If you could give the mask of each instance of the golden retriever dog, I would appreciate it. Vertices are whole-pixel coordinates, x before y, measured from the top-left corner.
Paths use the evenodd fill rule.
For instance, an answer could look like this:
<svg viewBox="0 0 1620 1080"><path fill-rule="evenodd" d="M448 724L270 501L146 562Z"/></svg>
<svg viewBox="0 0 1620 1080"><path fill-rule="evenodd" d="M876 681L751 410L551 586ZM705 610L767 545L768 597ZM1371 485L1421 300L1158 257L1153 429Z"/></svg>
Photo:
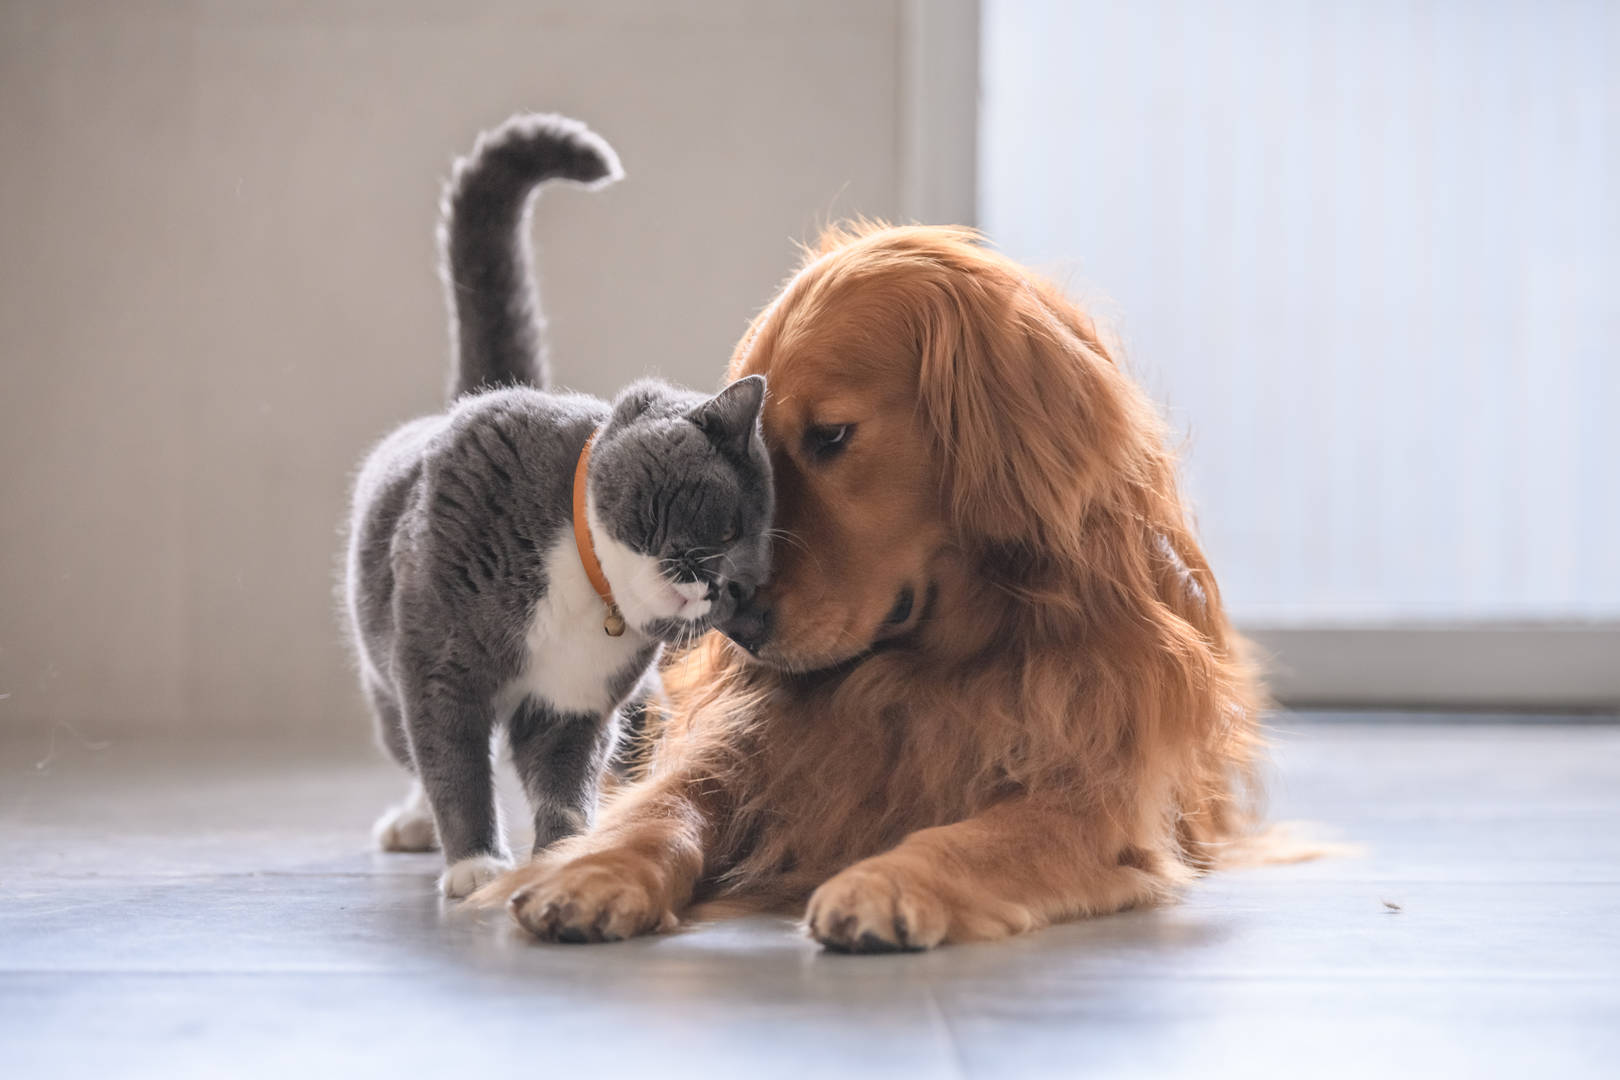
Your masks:
<svg viewBox="0 0 1620 1080"><path fill-rule="evenodd" d="M877 952L1001 938L1065 920L1160 902L1245 839L1262 695L1186 516L1160 415L1119 365L1087 316L1052 286L957 228L858 226L830 232L739 343L728 374L768 376L763 428L777 474L779 515L773 578L735 625L673 661L666 675L673 703L646 776L617 794L591 829L488 887L524 928L548 941L604 941L673 927L701 901L734 899L767 907L804 904L809 934L832 950Z"/></svg>

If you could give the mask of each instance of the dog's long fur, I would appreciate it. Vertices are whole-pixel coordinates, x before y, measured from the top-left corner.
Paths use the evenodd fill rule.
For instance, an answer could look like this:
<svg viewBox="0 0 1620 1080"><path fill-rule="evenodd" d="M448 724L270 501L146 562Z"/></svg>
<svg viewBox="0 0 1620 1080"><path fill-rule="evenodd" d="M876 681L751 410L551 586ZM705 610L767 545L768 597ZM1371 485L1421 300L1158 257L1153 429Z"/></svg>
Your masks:
<svg viewBox="0 0 1620 1080"><path fill-rule="evenodd" d="M830 232L739 343L729 374L766 373L772 391L763 422L777 473L780 535L768 601L775 630L757 660L715 635L666 673L673 705L648 776L614 801L593 831L491 886L521 924L545 938L597 941L672 926L695 901L736 896L757 904L805 901L810 933L829 946L861 952L995 938L1067 919L1161 901L1250 835L1261 692L1181 504L1163 422L1082 312L1048 284L959 229L862 225ZM846 448L827 459L813 452L814 431L852 424ZM909 587L917 600L909 616L895 599Z"/></svg>

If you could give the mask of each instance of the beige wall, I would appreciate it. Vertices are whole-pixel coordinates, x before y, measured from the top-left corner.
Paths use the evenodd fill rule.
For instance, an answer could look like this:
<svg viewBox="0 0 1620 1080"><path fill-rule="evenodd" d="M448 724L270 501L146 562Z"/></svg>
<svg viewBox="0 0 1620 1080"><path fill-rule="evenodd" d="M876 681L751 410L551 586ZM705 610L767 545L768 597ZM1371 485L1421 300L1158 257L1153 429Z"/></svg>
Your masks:
<svg viewBox="0 0 1620 1080"><path fill-rule="evenodd" d="M162 731L361 731L365 724L333 612L332 589L347 470L385 428L436 405L445 364L443 318L433 266L432 230L439 179L478 129L520 108L554 108L586 119L619 148L629 179L605 193L558 192L540 209L537 230L556 366L562 382L601 393L646 370L699 385L714 384L736 335L792 264L791 242L834 216L898 212L900 2L619 2L203 2L7 0L0 9L0 695L0 727L35 734L62 721L87 738Z"/></svg>

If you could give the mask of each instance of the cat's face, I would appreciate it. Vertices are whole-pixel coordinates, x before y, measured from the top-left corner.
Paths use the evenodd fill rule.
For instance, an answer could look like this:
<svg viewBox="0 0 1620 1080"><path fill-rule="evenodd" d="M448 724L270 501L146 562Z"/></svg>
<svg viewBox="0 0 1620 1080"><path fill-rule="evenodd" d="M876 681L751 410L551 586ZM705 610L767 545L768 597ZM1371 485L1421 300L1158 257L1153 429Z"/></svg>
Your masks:
<svg viewBox="0 0 1620 1080"><path fill-rule="evenodd" d="M773 488L771 467L758 430L766 382L758 376L737 381L710 399L698 399L658 383L638 383L617 399L613 417L600 433L591 453L588 489L592 531L598 557L626 621L643 632L671 643L688 641L727 618L769 577Z"/></svg>

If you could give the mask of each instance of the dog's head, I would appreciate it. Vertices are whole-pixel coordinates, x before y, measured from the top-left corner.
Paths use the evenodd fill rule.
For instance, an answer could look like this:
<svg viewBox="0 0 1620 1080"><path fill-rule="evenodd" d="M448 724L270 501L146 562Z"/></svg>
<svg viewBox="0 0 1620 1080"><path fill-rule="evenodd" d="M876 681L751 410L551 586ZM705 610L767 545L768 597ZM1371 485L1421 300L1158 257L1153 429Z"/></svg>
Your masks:
<svg viewBox="0 0 1620 1080"><path fill-rule="evenodd" d="M1104 351L1090 322L1052 288L956 229L867 227L829 235L746 334L732 360L731 377L763 373L771 386L762 425L776 474L778 512L773 581L727 630L733 639L769 665L802 672L832 667L918 631L933 612L959 610L969 597L1008 596L1007 568L1031 561L1083 559L1086 515L1156 452L1158 424Z"/></svg>

